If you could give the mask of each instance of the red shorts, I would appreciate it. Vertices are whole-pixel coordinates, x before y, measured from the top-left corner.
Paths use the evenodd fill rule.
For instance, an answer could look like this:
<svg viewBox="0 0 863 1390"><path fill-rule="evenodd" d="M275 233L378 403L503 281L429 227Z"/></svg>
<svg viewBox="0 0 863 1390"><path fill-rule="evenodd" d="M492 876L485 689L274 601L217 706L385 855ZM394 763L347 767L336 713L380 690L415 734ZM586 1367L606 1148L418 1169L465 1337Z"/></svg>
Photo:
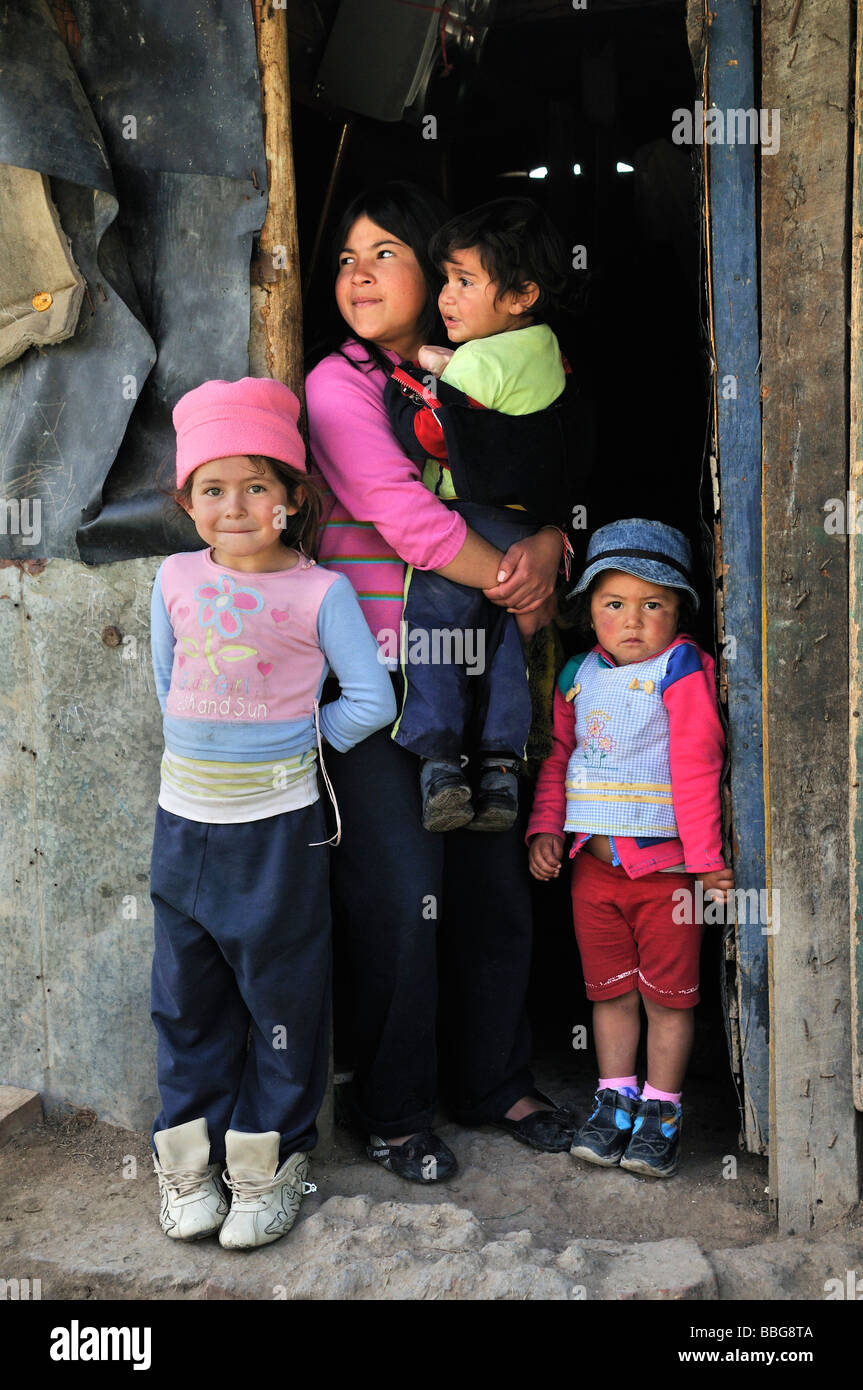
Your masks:
<svg viewBox="0 0 863 1390"><path fill-rule="evenodd" d="M583 849L575 858L572 877L573 920L589 1000L607 1000L635 990L665 1007L687 1009L699 1003L699 959L703 926L673 921L673 913L682 900L671 895L682 888L694 892L694 875L656 871L634 880L629 878L622 866L610 866Z"/></svg>

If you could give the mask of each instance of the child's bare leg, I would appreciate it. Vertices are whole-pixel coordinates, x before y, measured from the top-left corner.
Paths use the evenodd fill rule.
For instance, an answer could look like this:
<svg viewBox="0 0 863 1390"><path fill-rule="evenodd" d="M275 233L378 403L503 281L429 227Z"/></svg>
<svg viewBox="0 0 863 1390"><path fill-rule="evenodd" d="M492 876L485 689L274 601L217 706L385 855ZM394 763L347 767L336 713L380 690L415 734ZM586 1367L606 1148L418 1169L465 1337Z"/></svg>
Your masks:
<svg viewBox="0 0 863 1390"><path fill-rule="evenodd" d="M671 1009L644 996L644 1002L648 1020L647 1045L647 1081L658 1090L676 1093L681 1091L692 1046L694 1027L694 1009Z"/></svg>
<svg viewBox="0 0 863 1390"><path fill-rule="evenodd" d="M640 1031L640 996L635 989L608 1000L595 1001L593 1007L593 1022L599 1073L595 1107L574 1136L571 1152L577 1159L610 1168L620 1163L630 1141L638 1102L629 1087L636 1087L635 1068Z"/></svg>
<svg viewBox="0 0 863 1390"><path fill-rule="evenodd" d="M635 989L612 999L596 1001L593 1006L593 1019L594 1037L600 1077L631 1076L635 1071L636 1057L640 1033L640 995Z"/></svg>

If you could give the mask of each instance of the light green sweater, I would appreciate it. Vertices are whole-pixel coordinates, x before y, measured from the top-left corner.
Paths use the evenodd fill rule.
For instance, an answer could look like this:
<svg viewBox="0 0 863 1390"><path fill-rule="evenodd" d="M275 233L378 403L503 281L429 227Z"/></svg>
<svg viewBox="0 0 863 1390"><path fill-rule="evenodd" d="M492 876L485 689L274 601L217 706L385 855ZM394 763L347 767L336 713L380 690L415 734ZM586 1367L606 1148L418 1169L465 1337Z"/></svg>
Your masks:
<svg viewBox="0 0 863 1390"><path fill-rule="evenodd" d="M441 380L463 392L487 408L511 415L524 415L547 408L564 391L565 377L558 340L548 325L540 324L501 333L468 342L458 347L441 375ZM423 483L444 500L456 498L449 470L434 459L429 459L423 473Z"/></svg>
<svg viewBox="0 0 863 1390"><path fill-rule="evenodd" d="M467 342L457 348L441 376L443 381L470 396L487 408L511 415L522 415L546 409L564 390L565 378L558 341L548 325L539 324Z"/></svg>

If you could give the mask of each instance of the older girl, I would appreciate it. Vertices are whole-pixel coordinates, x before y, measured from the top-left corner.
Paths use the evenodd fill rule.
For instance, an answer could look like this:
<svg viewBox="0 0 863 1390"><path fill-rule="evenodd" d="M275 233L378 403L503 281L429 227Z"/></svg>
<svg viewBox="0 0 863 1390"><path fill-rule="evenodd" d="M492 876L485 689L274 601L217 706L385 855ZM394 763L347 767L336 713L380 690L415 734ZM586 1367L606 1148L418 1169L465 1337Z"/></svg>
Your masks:
<svg viewBox="0 0 863 1390"><path fill-rule="evenodd" d="M462 1124L496 1123L535 1148L564 1152L571 1143L572 1122L536 1090L529 1067L530 1038L524 1006L532 943L529 887L516 827L495 836L477 836L461 829L435 836L422 828L417 759L382 731L329 761L344 826L343 843L333 856L333 898L345 935L352 991L358 1117L369 1135L368 1155L405 1178L419 1182L443 1179L457 1167L453 1152L431 1131L438 1097L438 1055L449 1110ZM550 527L500 553L423 486L416 466L401 452L390 430L382 396L388 375L399 359L414 359L422 342L434 341L438 277L425 254L429 239L448 213L439 201L412 185L392 184L359 196L347 209L339 231L336 302L348 334L337 350L324 357L306 379L310 437L314 457L334 497L319 556L353 583L368 623L395 680L405 563L479 589L509 610L535 613L552 593L563 539Z"/></svg>

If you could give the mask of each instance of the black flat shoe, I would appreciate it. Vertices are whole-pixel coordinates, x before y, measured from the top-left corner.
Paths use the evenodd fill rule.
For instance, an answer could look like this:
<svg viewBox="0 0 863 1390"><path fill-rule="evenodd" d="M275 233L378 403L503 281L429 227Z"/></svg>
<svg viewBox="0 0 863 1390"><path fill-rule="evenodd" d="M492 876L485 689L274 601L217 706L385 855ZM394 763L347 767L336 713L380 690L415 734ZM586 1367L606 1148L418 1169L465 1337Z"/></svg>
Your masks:
<svg viewBox="0 0 863 1390"><path fill-rule="evenodd" d="M555 1108L538 1110L516 1121L503 1117L491 1123L511 1134L518 1141L545 1152L568 1152L572 1144L574 1134L578 1127L576 1117L566 1110Z"/></svg>
<svg viewBox="0 0 863 1390"><path fill-rule="evenodd" d="M389 1170L410 1181L428 1183L445 1180L458 1170L456 1157L446 1144L429 1129L418 1133L401 1145L391 1145L373 1135L367 1149L368 1156Z"/></svg>

